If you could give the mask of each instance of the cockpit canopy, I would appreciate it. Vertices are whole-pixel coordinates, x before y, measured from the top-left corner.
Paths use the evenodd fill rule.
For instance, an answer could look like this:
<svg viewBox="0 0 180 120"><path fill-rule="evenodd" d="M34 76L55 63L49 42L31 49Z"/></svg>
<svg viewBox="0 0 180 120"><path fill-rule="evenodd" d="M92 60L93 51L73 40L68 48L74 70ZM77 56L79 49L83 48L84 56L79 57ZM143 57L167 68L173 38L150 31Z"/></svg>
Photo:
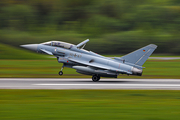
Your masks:
<svg viewBox="0 0 180 120"><path fill-rule="evenodd" d="M59 41L51 41L42 43L41 44L50 46L54 46L63 48L70 49L73 47L73 44L68 43Z"/></svg>

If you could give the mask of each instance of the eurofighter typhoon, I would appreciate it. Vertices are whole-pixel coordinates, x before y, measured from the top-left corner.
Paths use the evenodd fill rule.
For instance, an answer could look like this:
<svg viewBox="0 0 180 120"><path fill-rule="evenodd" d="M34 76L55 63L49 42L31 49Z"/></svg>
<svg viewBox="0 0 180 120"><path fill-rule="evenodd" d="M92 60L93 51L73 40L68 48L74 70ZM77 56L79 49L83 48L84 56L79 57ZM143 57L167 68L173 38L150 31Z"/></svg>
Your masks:
<svg viewBox="0 0 180 120"><path fill-rule="evenodd" d="M111 77L118 78L116 77L120 74L134 75L141 76L143 71L144 66L143 68L142 66L148 58L153 52L157 47L156 45L152 44L146 46L121 57L117 57L111 58L105 57L91 51L86 51L88 50L83 49L88 41L90 40L88 39L76 45L59 41L51 41L39 44L30 44L22 45L20 46L30 50L35 51L39 53L43 53L51 55L54 55L59 63L63 63L63 65L60 71L59 70L59 75L63 75L62 69L65 67L76 69L76 72L87 75L91 75L94 82L100 81L100 77Z"/></svg>

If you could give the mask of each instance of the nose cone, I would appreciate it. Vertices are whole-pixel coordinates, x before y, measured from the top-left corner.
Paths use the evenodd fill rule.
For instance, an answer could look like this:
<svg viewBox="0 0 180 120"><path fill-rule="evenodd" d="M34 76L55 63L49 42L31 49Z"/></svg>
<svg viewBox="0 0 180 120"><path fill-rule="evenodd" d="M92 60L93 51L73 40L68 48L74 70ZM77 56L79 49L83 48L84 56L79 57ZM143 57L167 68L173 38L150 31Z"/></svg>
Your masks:
<svg viewBox="0 0 180 120"><path fill-rule="evenodd" d="M25 45L19 45L22 47L33 51L37 51L37 48L38 44L27 44Z"/></svg>

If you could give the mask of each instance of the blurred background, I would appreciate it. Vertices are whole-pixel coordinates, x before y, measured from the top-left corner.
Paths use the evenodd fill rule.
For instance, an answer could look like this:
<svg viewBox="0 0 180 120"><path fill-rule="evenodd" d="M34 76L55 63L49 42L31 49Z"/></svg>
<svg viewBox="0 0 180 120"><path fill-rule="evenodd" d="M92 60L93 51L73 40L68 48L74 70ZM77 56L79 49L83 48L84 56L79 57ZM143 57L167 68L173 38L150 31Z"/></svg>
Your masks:
<svg viewBox="0 0 180 120"><path fill-rule="evenodd" d="M0 73L0 77L60 77L56 74L60 69L62 65L57 63L56 58L52 59L52 58L31 52L21 48L18 45L39 43L56 40L77 44L86 39L91 39L86 46L85 49L96 52L103 55L116 56L120 56L126 54L149 44L155 44L159 46L152 55L154 56L176 57L180 55L180 0L50 0L0 0ZM144 70L144 74L145 78L180 78L179 69L180 71L180 60L171 60L169 61L159 60L146 62L144 66L148 68ZM84 77L69 69L65 69L65 77ZM35 60L39 60L41 61L31 61ZM30 61L26 61L30 59L32 60Z"/></svg>
<svg viewBox="0 0 180 120"><path fill-rule="evenodd" d="M180 54L180 0L97 0L48 0L0 0L0 43L6 44L19 47L20 44L35 43L39 43L54 40L60 40L76 44L88 38L91 40L85 48L101 54L124 54L146 45L151 43L159 45L155 53L162 54Z"/></svg>
<svg viewBox="0 0 180 120"><path fill-rule="evenodd" d="M64 75L59 77L58 73L62 65L57 62L56 58L39 54L20 48L21 44L32 44L45 42L53 40L57 40L77 44L86 39L90 39L85 49L93 51L103 55L116 56L120 56L126 54L149 44L155 44L159 46L152 55L156 57L178 57L179 59L170 60L154 59L149 60L142 66L147 68L143 70L143 76L134 76L120 75L119 78L123 78L122 83L130 78L137 79L146 78L158 78L180 79L180 27L180 0L0 0L0 78L83 78L88 77L90 82L92 77L79 74L73 69L67 68L63 69ZM72 90L9 90L0 89L0 119L3 120L47 120L51 119L94 120L118 119L127 120L180 120L180 91L140 90Z"/></svg>

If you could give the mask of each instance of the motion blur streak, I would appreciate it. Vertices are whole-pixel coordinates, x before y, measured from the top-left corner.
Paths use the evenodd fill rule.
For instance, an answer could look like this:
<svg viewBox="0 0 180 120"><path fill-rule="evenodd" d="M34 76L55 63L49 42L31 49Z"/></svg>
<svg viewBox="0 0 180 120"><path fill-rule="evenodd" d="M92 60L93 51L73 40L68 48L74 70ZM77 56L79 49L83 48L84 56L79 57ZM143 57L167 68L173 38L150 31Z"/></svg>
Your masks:
<svg viewBox="0 0 180 120"><path fill-rule="evenodd" d="M70 43L79 43L83 39L90 38L92 41L87 48L100 54L124 54L151 43L158 45L159 47L156 53L180 54L180 5L179 0L97 0L56 0L52 1L46 0L0 0L0 43L4 43L15 46L19 46L20 44L39 43L51 40L61 40Z"/></svg>

